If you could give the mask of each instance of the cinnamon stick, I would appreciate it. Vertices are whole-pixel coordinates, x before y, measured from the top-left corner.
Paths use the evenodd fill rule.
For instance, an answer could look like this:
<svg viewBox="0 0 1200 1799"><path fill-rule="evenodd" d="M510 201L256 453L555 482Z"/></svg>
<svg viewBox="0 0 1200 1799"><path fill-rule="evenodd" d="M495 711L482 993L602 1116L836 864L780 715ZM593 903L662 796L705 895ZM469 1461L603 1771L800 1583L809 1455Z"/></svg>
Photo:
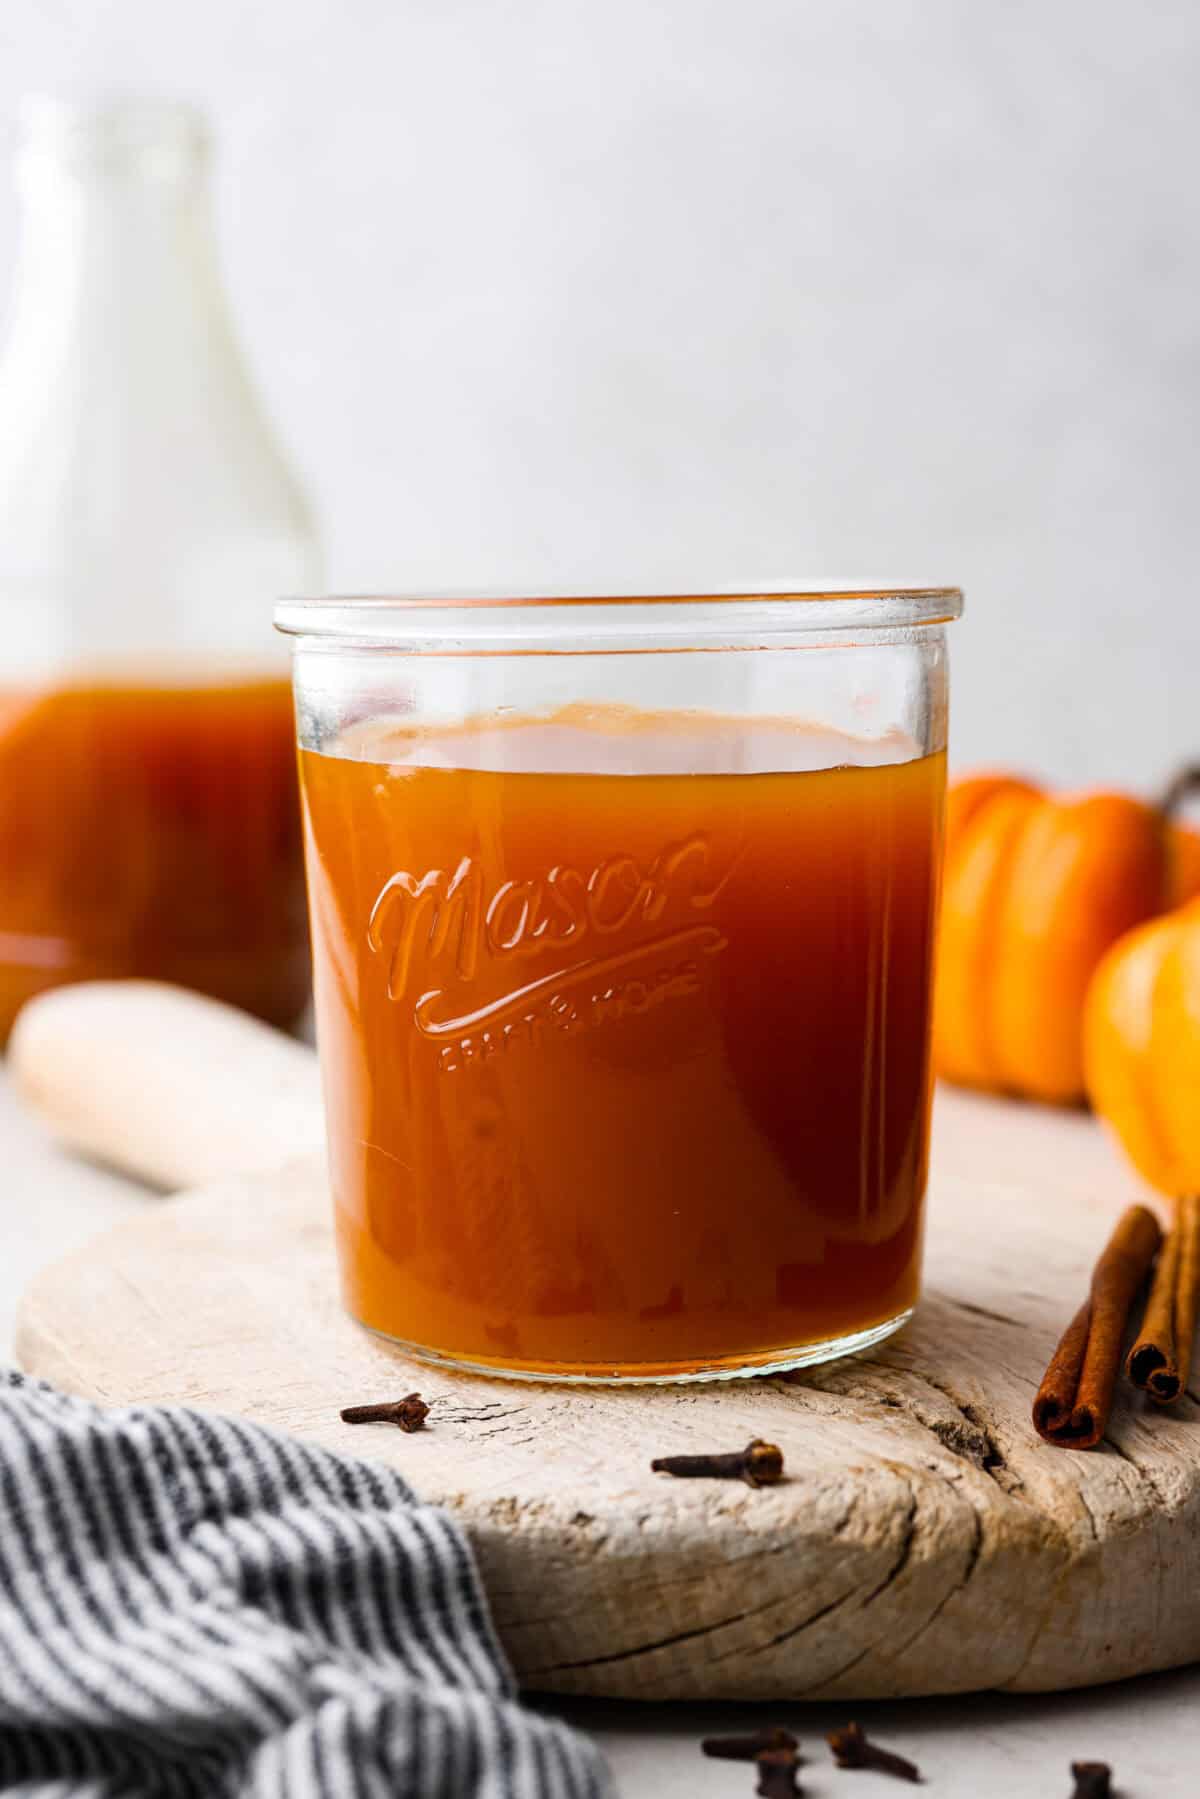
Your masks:
<svg viewBox="0 0 1200 1799"><path fill-rule="evenodd" d="M1130 1306L1151 1265L1163 1237L1156 1217L1144 1206L1132 1206L1121 1217L1094 1270L1088 1299L1068 1326L1051 1359L1033 1405L1033 1422L1040 1436L1056 1446L1079 1449L1095 1448L1104 1435L1121 1355L1123 1337Z"/></svg>
<svg viewBox="0 0 1200 1799"><path fill-rule="evenodd" d="M1174 1227L1167 1238L1159 1258L1141 1332L1126 1362L1126 1372L1131 1381L1159 1405L1173 1404L1187 1386L1200 1297L1200 1196L1192 1195L1178 1200Z"/></svg>

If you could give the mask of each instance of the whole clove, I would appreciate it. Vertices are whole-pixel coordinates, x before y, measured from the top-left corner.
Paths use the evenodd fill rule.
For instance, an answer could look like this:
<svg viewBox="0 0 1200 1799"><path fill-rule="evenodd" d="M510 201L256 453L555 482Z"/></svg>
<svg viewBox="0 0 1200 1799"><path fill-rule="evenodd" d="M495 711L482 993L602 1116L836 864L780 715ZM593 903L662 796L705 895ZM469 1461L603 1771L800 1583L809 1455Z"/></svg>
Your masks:
<svg viewBox="0 0 1200 1799"><path fill-rule="evenodd" d="M667 1456L654 1459L651 1463L652 1471L665 1473L682 1478L708 1478L741 1479L753 1487L778 1481L783 1476L783 1455L778 1446L754 1438L743 1450L729 1453Z"/></svg>
<svg viewBox="0 0 1200 1799"><path fill-rule="evenodd" d="M758 1774L756 1792L763 1799L800 1799L802 1790L798 1783L796 1772L800 1760L795 1747L781 1746L760 1751L755 1758Z"/></svg>
<svg viewBox="0 0 1200 1799"><path fill-rule="evenodd" d="M1071 1763L1071 1770L1075 1783L1072 1799L1111 1799L1111 1767L1104 1762L1080 1761Z"/></svg>
<svg viewBox="0 0 1200 1799"><path fill-rule="evenodd" d="M417 1392L396 1401L347 1407L340 1412L341 1421L350 1424L393 1423L408 1434L423 1428L430 1408Z"/></svg>
<svg viewBox="0 0 1200 1799"><path fill-rule="evenodd" d="M783 1727L770 1727L748 1734L704 1738L701 1742L701 1752L708 1757L744 1761L754 1761L763 1753L780 1750L796 1753L799 1747L798 1740Z"/></svg>
<svg viewBox="0 0 1200 1799"><path fill-rule="evenodd" d="M860 1726L852 1722L843 1728L829 1733L826 1738L838 1767L844 1769L868 1769L891 1774L898 1778L918 1784L922 1778L916 1765L902 1756L881 1748L870 1740Z"/></svg>

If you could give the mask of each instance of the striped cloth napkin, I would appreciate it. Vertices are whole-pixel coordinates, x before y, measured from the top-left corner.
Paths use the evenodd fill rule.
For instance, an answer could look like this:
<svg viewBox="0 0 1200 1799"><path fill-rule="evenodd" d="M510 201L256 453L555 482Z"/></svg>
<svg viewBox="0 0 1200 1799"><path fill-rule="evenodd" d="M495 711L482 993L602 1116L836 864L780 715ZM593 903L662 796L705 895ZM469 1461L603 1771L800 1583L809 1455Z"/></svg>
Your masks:
<svg viewBox="0 0 1200 1799"><path fill-rule="evenodd" d="M493 1631L474 1563L459 1529L444 1513L419 1503L397 1474L238 1422L179 1407L102 1409L0 1369L0 1793L32 1799L396 1799L601 1799L612 1791L599 1751L566 1727L523 1709Z"/></svg>

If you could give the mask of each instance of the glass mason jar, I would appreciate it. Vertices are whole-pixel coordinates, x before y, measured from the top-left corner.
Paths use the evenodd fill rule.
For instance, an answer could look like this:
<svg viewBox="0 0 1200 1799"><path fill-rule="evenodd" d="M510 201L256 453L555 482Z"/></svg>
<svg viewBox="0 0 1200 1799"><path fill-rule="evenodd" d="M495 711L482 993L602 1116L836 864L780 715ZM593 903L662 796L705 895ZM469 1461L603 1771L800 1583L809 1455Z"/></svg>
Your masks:
<svg viewBox="0 0 1200 1799"><path fill-rule="evenodd" d="M928 1141L930 984L939 875L947 701L944 624L962 610L957 589L633 597L292 600L277 608L277 624L292 635L318 1023L340 1259L347 1305L360 1321L422 1356L486 1372L570 1380L675 1380L772 1373L876 1344L908 1319L918 1293Z"/></svg>
<svg viewBox="0 0 1200 1799"><path fill-rule="evenodd" d="M21 1002L48 985L100 976L143 975L186 983L288 1025L307 1003L308 959L291 703L285 659L271 629L270 595L320 579L315 533L307 505L266 426L229 322L220 280L208 193L208 137L193 108L143 100L80 105L46 99L29 106L18 168L24 227L10 327L0 378L0 1044Z"/></svg>

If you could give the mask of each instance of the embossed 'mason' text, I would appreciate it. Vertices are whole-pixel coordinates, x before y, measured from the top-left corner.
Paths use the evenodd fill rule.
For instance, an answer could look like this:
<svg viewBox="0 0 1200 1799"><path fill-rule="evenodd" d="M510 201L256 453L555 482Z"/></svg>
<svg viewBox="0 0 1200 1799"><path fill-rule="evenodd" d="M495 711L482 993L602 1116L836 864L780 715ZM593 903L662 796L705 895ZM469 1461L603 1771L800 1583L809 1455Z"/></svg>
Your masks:
<svg viewBox="0 0 1200 1799"><path fill-rule="evenodd" d="M629 855L616 855L586 871L559 863L540 878L488 884L477 860L465 855L453 870L435 869L418 875L398 870L382 887L372 907L367 933L370 950L385 960L388 997L401 1000L414 980L471 983L486 962L520 961L548 949L589 945L590 955L603 955L603 942L641 922L649 926L677 923L711 909L724 882L714 880L707 840L698 834L665 849L645 866ZM418 1007L441 993L423 993Z"/></svg>

